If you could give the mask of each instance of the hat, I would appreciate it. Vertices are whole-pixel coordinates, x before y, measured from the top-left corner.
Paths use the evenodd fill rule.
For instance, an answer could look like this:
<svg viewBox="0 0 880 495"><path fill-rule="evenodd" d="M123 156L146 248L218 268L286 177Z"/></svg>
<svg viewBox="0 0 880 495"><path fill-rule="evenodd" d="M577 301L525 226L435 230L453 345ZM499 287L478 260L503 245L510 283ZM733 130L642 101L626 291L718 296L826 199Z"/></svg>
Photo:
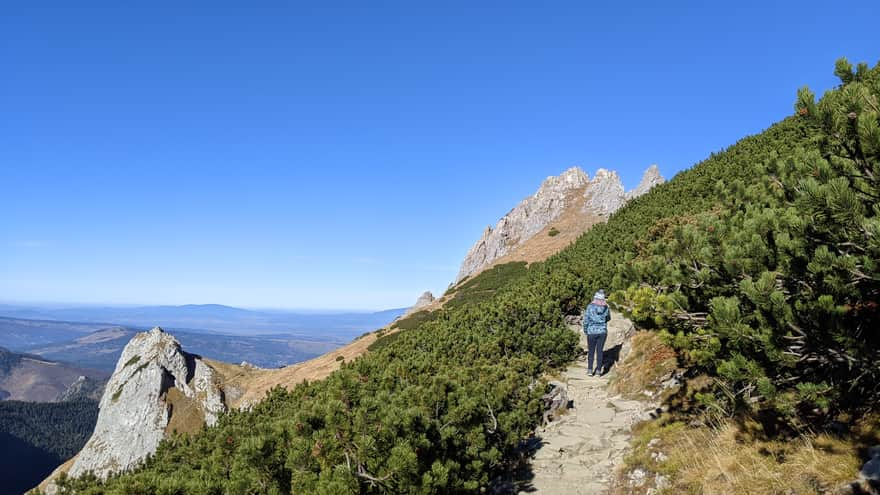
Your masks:
<svg viewBox="0 0 880 495"><path fill-rule="evenodd" d="M604 301L606 297L603 289L600 289L594 294L593 299L596 300L600 300Z"/></svg>

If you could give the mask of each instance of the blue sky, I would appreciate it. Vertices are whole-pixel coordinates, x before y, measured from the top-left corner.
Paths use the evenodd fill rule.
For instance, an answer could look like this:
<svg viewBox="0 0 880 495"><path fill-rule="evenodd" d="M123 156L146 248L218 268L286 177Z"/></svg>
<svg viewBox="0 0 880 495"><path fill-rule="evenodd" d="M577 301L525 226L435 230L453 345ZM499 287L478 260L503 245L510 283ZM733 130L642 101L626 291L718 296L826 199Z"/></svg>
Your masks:
<svg viewBox="0 0 880 495"><path fill-rule="evenodd" d="M538 187L542 179L577 164L592 174L599 166L618 170L629 189L647 166L656 162L666 177L790 114L797 88L806 84L819 93L834 86L833 63L839 55L874 64L880 57L877 2L737 2L729 8L713 2L631 2L601 7L592 2L351 2L247 2L250 7L216 2L125 2L4 5L0 32L0 301L14 302L125 303L218 303L248 307L377 309L410 305L422 290L443 291L479 233Z"/></svg>

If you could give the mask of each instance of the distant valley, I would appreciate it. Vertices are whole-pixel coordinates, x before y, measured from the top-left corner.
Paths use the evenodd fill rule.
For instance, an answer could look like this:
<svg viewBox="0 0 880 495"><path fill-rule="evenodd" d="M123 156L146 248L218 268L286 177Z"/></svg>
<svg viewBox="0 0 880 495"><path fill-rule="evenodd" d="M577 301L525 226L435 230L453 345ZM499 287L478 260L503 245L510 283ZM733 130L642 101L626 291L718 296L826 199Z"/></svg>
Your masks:
<svg viewBox="0 0 880 495"><path fill-rule="evenodd" d="M254 335L283 334L345 342L365 332L379 328L403 314L407 308L392 309L378 312L289 311L273 310L252 310L214 304L201 305L112 307L87 306L67 308L50 308L30 306L0 305L0 315L18 319L66 322L71 330L93 331L115 325L128 326L146 329L158 326L168 329L196 332L227 333L238 335Z"/></svg>
<svg viewBox="0 0 880 495"><path fill-rule="evenodd" d="M218 305L150 306L130 308L107 307L56 309L0 305L0 337L0 345L16 352L26 352L47 359L69 363L81 367L112 371L124 346L135 333L158 325L174 332L184 346L192 352L213 359L237 363L245 361L259 367L272 368L303 361L330 351L366 332L382 327L404 313L405 308L372 313L302 313L255 311Z"/></svg>
<svg viewBox="0 0 880 495"><path fill-rule="evenodd" d="M39 355L14 353L0 346L0 400L12 400L38 402L56 402L68 391L69 387L83 377L101 382L109 376L109 372L85 368L46 359Z"/></svg>

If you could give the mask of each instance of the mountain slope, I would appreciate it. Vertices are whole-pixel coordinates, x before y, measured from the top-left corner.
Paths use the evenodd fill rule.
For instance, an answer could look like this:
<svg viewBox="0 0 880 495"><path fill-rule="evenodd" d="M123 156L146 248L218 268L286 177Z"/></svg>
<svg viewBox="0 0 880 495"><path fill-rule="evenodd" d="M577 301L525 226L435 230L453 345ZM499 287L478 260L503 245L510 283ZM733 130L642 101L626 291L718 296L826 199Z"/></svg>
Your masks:
<svg viewBox="0 0 880 495"><path fill-rule="evenodd" d="M105 378L106 374L98 370L81 368L62 363L47 360L35 355L13 353L4 348L0 348L0 399L39 402L49 402L56 401L81 375L99 379Z"/></svg>
<svg viewBox="0 0 880 495"><path fill-rule="evenodd" d="M220 417L217 427L204 430L189 442L167 442L145 469L107 481L103 489L115 494L132 482L156 489L154 473L161 472L164 485L186 491L200 489L190 484L197 478L222 492L232 478L246 485L275 487L282 492L353 491L360 487L369 492L408 492L419 487L451 492L466 492L490 485L490 480L504 472L499 460L512 455L517 445L540 418L540 391L529 386L548 367L568 362L574 355L577 338L566 328L562 315L577 311L595 287L610 284L617 264L647 230L672 210L696 211L708 209L718 200L712 189L719 176L750 172L753 160L810 143L810 134L798 121L790 120L743 141L632 202L611 216L608 223L595 226L573 245L545 262L536 263L500 287L489 300L439 310L436 317L414 328L378 338L368 354L318 382L303 383L287 391L276 389L249 411ZM66 481L67 485L84 489L95 483ZM286 449L276 447L277 438L291 438ZM490 269L468 281L472 283L492 274ZM257 451L244 445L262 446Z"/></svg>
<svg viewBox="0 0 880 495"><path fill-rule="evenodd" d="M289 390L276 389L249 411L222 416L216 425L186 440L169 439L143 468L102 483L93 480L69 481L66 486L88 492L123 493L133 485L152 492L231 491L249 488L286 493L471 493L488 490L516 464L519 446L542 417L540 376L571 361L576 352L577 336L566 328L564 315L578 313L597 287L624 292L633 281L632 266L648 244L657 249L648 254L661 255L664 243L687 240L692 232L678 226L704 226L698 220L724 210L732 189L741 191L769 180L765 163L798 161L807 152L846 151L850 143L834 141L858 131L865 136L869 157L839 157L833 162L847 166L876 165L880 142L876 113L863 118L851 107L834 107L827 122L852 127L847 132L828 132L821 123L805 117L815 110L807 105L804 116L786 119L758 135L746 138L626 205L555 256L516 272L484 299L439 310L433 318L377 340L366 355L330 374L325 380L301 384ZM699 313L687 315L714 333L692 332L708 345L706 349L747 351L754 338L737 340L755 321L741 320L733 309L709 319ZM643 298L651 304L633 308L651 314L716 295L723 298L740 287L756 289L736 279L709 285L693 280L686 288L693 299ZM689 399L710 409L728 374L748 377L755 366L746 362L745 368L698 368L707 382L720 385ZM799 171L805 190L824 192L823 187L812 188L810 177L836 181L838 191L847 191L835 171L817 161L818 169ZM836 94L869 95L859 109L876 107L880 88L872 78L873 87L839 90ZM851 299L849 308L826 303L824 311L877 311L872 299ZM773 387L745 382L749 387L733 390L773 392ZM818 396L826 389L785 390L782 399L798 392ZM701 357L700 348L687 348L682 361ZM863 230L876 233L875 217L869 215ZM778 295L752 299L781 304ZM489 269L467 283L493 276ZM866 176L853 175L861 186L868 183ZM677 265L687 249L673 253ZM803 421L817 409L804 407ZM718 307L730 309L724 298ZM756 242L769 238L755 234Z"/></svg>
<svg viewBox="0 0 880 495"><path fill-rule="evenodd" d="M59 464L72 456L82 448L94 428L98 412L97 401L87 400L75 400L66 402L44 403L5 401L0 402L0 481L0 495L18 495L33 487Z"/></svg>

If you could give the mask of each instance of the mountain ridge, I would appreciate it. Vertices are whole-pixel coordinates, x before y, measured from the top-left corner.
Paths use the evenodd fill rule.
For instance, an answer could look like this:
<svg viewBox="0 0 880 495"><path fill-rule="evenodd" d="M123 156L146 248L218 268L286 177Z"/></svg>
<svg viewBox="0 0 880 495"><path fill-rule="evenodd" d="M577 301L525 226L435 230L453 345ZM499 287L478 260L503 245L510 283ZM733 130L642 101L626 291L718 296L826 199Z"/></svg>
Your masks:
<svg viewBox="0 0 880 495"><path fill-rule="evenodd" d="M56 361L50 360L34 354L16 353L0 346L0 400L13 400L31 402L57 402L79 378L84 376L101 381L107 377L107 373L98 370L79 367Z"/></svg>
<svg viewBox="0 0 880 495"><path fill-rule="evenodd" d="M593 179L579 167L571 167L557 176L546 177L534 194L522 200L498 221L495 226L488 226L463 259L458 274L453 283L457 284L500 262L521 261L539 261L560 250L594 225L603 221L629 201L644 194L655 186L665 182L656 164L650 166L644 173L637 187L627 193L617 172L602 168L598 169ZM538 240L537 245L530 248L525 245L534 239Z"/></svg>

